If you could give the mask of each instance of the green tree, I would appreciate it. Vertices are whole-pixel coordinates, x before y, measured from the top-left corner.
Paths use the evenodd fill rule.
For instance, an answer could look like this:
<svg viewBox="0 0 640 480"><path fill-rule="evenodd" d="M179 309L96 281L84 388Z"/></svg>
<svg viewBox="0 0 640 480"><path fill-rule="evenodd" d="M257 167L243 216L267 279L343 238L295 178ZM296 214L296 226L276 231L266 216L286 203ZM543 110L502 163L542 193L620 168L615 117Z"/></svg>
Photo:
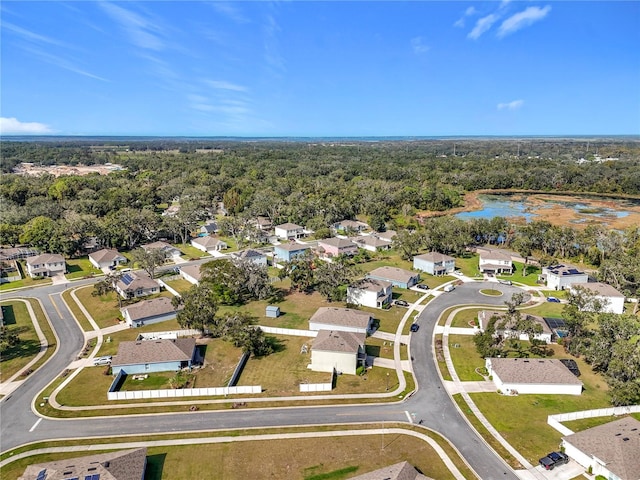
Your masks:
<svg viewBox="0 0 640 480"><path fill-rule="evenodd" d="M155 278L155 273L158 267L165 263L165 254L161 249L153 248L149 249L137 248L130 253L133 261L148 274L151 279Z"/></svg>
<svg viewBox="0 0 640 480"><path fill-rule="evenodd" d="M172 304L177 308L182 307L178 312L177 317L178 323L184 328L191 328L199 330L203 335L209 327L213 336L220 336L222 333L219 328L219 323L216 318L216 313L218 309L215 294L207 284L202 283L193 287L180 297L173 297Z"/></svg>

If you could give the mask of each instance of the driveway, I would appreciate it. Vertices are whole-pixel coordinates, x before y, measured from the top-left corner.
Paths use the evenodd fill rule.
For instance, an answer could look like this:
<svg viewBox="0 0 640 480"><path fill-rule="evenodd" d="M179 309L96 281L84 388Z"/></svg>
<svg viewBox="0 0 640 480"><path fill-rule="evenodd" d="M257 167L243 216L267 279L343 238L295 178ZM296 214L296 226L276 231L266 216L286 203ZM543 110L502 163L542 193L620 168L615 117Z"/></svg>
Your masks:
<svg viewBox="0 0 640 480"><path fill-rule="evenodd" d="M544 469L539 465L534 468L534 472L530 472L534 475L532 478L549 480L569 480L585 473L585 469L581 465L571 459L568 464L556 467L552 470L548 471Z"/></svg>

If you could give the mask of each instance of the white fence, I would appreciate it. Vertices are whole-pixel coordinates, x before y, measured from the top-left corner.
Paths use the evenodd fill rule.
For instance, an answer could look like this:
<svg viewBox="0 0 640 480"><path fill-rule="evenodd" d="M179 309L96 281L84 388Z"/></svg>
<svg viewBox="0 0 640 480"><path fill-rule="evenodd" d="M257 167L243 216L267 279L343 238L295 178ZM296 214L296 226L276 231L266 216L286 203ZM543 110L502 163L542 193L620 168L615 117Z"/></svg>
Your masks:
<svg viewBox="0 0 640 480"><path fill-rule="evenodd" d="M175 389L152 390L130 391L108 392L108 400L126 400L149 399L175 398L231 395L240 394L256 394L262 392L262 386L238 386L234 387L211 387L207 388Z"/></svg>
<svg viewBox="0 0 640 480"><path fill-rule="evenodd" d="M181 330L158 332L154 332L143 334L139 334L136 340L139 341L153 340L168 339L174 339L180 337L187 337L196 335L200 335L201 331L194 329L185 329Z"/></svg>
<svg viewBox="0 0 640 480"><path fill-rule="evenodd" d="M609 408L597 409L560 414L550 415L548 417L547 423L558 431L565 435L570 435L574 432L560 423L563 422L583 419L588 418L613 416L617 416L640 412L640 405L634 405L632 406L610 407Z"/></svg>
<svg viewBox="0 0 640 480"><path fill-rule="evenodd" d="M317 331L305 330L293 329L281 328L265 326L260 325L259 327L263 332L267 333L285 335L297 336L312 337L316 337L318 333Z"/></svg>
<svg viewBox="0 0 640 480"><path fill-rule="evenodd" d="M168 291L173 295L177 297L181 297L181 296L176 290L171 287L164 281L160 279L156 279L157 282ZM171 278L174 279L175 277L180 278L179 276L175 276ZM167 281L171 281L168 278Z"/></svg>
<svg viewBox="0 0 640 480"><path fill-rule="evenodd" d="M300 384L300 392L321 392L332 391L333 387L333 383L317 383L315 384Z"/></svg>

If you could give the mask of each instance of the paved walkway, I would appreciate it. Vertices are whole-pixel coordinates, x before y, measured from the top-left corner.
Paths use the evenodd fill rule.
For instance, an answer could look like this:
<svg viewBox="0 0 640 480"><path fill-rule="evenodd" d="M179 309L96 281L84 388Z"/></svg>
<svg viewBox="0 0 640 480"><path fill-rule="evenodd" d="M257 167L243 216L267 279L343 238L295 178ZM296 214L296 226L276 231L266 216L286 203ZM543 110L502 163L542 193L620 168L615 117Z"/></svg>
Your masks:
<svg viewBox="0 0 640 480"><path fill-rule="evenodd" d="M479 393L496 392L496 385L491 381L468 381L462 382L444 381L445 389L452 395L464 392L471 393Z"/></svg>

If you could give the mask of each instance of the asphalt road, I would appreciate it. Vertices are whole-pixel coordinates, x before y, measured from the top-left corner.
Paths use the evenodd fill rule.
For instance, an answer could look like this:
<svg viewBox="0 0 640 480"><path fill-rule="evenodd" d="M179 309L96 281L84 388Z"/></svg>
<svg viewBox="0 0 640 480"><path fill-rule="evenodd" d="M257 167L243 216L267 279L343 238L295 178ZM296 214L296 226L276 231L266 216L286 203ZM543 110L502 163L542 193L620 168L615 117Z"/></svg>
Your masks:
<svg viewBox="0 0 640 480"><path fill-rule="evenodd" d="M302 425L377 423L407 421L407 412L414 415L415 421L423 420L424 425L444 435L457 447L467 461L483 480L505 478L514 480L518 478L502 459L489 449L458 412L439 378L433 356L433 330L440 314L451 306L469 304L501 305L513 293L522 291L515 287L491 283L491 288L503 291L505 295L498 297L485 296L479 293L480 288L488 288L484 282L465 284L432 300L418 317L421 329L412 336L410 348L418 389L415 394L401 402L393 404L367 404L332 406L294 407L260 409L256 408L218 411L69 419L42 419L31 411L31 403L35 396L76 358L84 343L83 334L60 298L60 293L70 285L50 286L2 295L3 300L20 296L39 298L60 340L58 350L52 358L29 377L20 388L0 401L0 451L3 452L22 444L41 440L134 434L198 431L217 429ZM79 286L93 281L83 280L72 285Z"/></svg>

